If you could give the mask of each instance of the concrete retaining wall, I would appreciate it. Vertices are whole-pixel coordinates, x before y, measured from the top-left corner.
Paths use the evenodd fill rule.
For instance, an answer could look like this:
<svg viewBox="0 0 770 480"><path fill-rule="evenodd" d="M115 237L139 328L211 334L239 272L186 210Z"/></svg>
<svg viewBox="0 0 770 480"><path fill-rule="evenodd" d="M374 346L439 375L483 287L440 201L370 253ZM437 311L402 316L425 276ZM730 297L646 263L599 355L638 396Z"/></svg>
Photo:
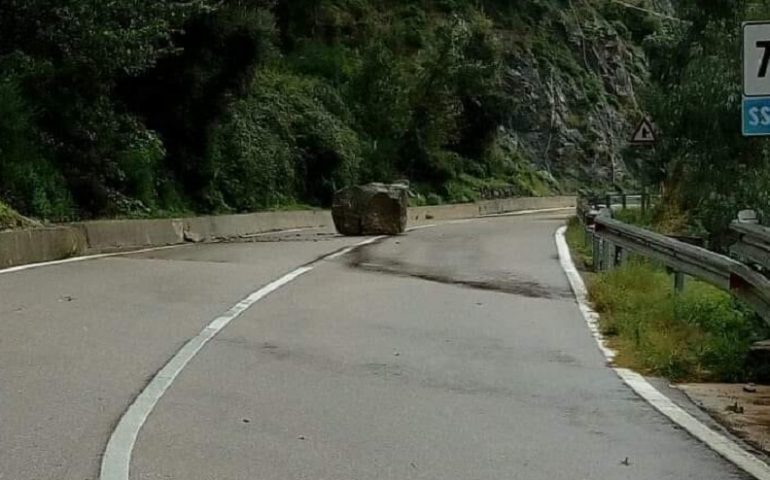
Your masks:
<svg viewBox="0 0 770 480"><path fill-rule="evenodd" d="M306 210L304 211L270 212L261 212L249 214L200 217L189 218L183 220L184 227L183 234L188 241L204 241L227 238L272 231L296 228L319 227L323 228L333 226L331 212L323 210Z"/></svg>
<svg viewBox="0 0 770 480"><path fill-rule="evenodd" d="M80 230L68 227L57 227L26 230L0 232L0 268L6 268L29 263L36 263L55 260L81 255L86 251L86 239Z"/></svg>
<svg viewBox="0 0 770 480"><path fill-rule="evenodd" d="M51 228L0 232L0 268L54 260L86 254L214 240L285 229L319 227L332 229L333 223L330 211L320 210L261 212L249 214L213 216L175 219L131 220L112 220L83 222ZM503 199L468 204L416 207L409 209L409 223L413 225L437 221L469 218L527 210L571 207L575 205L575 197L535 197Z"/></svg>
<svg viewBox="0 0 770 480"><path fill-rule="evenodd" d="M576 197L568 196L553 196L551 197L527 197L500 199L481 202L478 204L479 208L479 212L480 216L499 214L527 210L576 207Z"/></svg>
<svg viewBox="0 0 770 480"><path fill-rule="evenodd" d="M87 241L87 247L89 251L98 252L108 252L131 248L170 245L184 243L183 230L183 222L179 219L153 219L151 220L114 220L94 221L72 224L71 226L82 232Z"/></svg>
<svg viewBox="0 0 770 480"><path fill-rule="evenodd" d="M574 207L576 203L576 197L568 196L555 196L551 197L528 197L500 199L467 204L444 205L438 206L414 207L409 209L409 222L413 224L428 223L432 221L471 218L481 216L510 213L518 211Z"/></svg>

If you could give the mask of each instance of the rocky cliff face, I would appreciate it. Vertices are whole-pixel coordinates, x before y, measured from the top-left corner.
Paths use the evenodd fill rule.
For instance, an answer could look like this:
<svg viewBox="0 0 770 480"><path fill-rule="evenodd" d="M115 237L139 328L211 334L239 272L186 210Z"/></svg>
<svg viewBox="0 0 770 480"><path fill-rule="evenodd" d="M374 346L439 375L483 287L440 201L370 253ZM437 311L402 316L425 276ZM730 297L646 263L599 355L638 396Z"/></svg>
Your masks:
<svg viewBox="0 0 770 480"><path fill-rule="evenodd" d="M610 2L575 2L562 6L553 6L542 11L539 19L532 15L527 18L528 26L499 30L508 50L508 59L506 80L509 93L518 98L518 108L510 114L505 138L509 148L520 152L525 160L554 175L564 190L587 184L633 184L635 167L623 159L622 154L637 123L643 115L638 106L637 92L643 90L647 77L647 61L641 46L644 37L653 34L658 25L656 12L646 12ZM642 27L632 31L624 22L641 22ZM648 5L649 8L664 9L664 5Z"/></svg>

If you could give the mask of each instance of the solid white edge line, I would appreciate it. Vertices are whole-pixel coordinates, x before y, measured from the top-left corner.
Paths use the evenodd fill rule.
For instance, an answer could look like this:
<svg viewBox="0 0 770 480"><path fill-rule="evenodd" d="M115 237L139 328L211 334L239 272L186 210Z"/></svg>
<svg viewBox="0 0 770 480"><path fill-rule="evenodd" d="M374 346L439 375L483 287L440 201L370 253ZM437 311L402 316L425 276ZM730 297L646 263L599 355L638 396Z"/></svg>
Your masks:
<svg viewBox="0 0 770 480"><path fill-rule="evenodd" d="M299 232L316 229L316 227L301 227L297 228L293 228L284 230L275 230L266 232L262 232L253 234L241 235L235 238L242 238L246 239L255 238L273 235L278 234L282 234Z"/></svg>
<svg viewBox="0 0 770 480"><path fill-rule="evenodd" d="M72 263L81 262L105 258L115 257L146 253L188 246L197 244L195 243L182 243L179 244L133 250L121 252L98 254L72 257L58 260L35 263L0 269L0 274L8 274L33 269ZM445 223L466 223L481 218L489 218L501 216L511 216L550 212L571 209L575 207L566 207L562 208L558 208L535 210L526 210L501 214L497 214L489 215L467 219L448 221ZM242 236L242 238L252 238L274 234L291 233L315 228L313 227L303 227L284 230L265 232ZM436 227L436 223L408 228L407 231L411 231ZM334 258L344 255L343 253Z"/></svg>
<svg viewBox="0 0 770 480"><path fill-rule="evenodd" d="M374 243L388 237L383 235L384 236L376 236L358 243L352 246L343 249L337 252L331 254L322 258L322 260L333 260L341 257L347 254L360 247Z"/></svg>
<svg viewBox="0 0 770 480"><path fill-rule="evenodd" d="M407 228L406 232L417 231L423 229L433 228L439 225L437 224L424 224L426 225L421 225ZM449 221L445 223L455 223L459 221L457 221ZM465 221L471 221L471 219L467 219L469 220L462 220Z"/></svg>
<svg viewBox="0 0 770 480"><path fill-rule="evenodd" d="M641 375L628 369L611 367L630 388L658 411L723 457L759 480L770 480L770 466L759 458L746 450L733 440L713 430L688 413L652 385ZM609 363L615 358L615 352L608 348L598 326L599 315L590 305L585 284L573 261L565 237L567 227L563 226L556 231L555 238L561 266L565 273L573 291L581 312L600 349Z"/></svg>
<svg viewBox="0 0 770 480"><path fill-rule="evenodd" d="M100 480L129 480L132 453L140 431L157 404L185 367L206 344L234 320L256 303L268 295L314 269L317 264L325 260L333 260L341 257L360 247L374 243L388 236L375 236L362 241L319 259L306 266L298 268L254 292L239 302L222 315L214 319L197 335L188 341L156 374L135 399L124 413L112 433L105 448L101 463ZM171 246L117 254L108 254L80 257L42 264L36 266L49 265L135 253L175 247ZM437 227L436 223L413 227L408 231ZM531 211L527 213L538 213L538 211Z"/></svg>
<svg viewBox="0 0 770 480"><path fill-rule="evenodd" d="M501 217L516 216L533 214L540 213L547 213L563 211L570 210L574 210L576 206L572 206L568 207L558 207L541 209L537 209L523 210L505 213L495 214L491 214L483 215L476 218L490 218Z"/></svg>
<svg viewBox="0 0 770 480"><path fill-rule="evenodd" d="M168 249L177 248L193 245L193 243L184 243L180 244L149 248L120 252L108 253L73 257L52 261L35 263L0 269L0 274L4 274L13 273L26 270L71 263L81 262L103 258L123 256L159 251Z"/></svg>
<svg viewBox="0 0 770 480"><path fill-rule="evenodd" d="M159 401L185 367L205 345L229 324L252 306L268 295L314 269L320 262L337 258L359 247L373 243L386 237L380 236L367 239L333 254L322 257L308 265L298 268L252 293L232 307L226 312L213 320L194 337L187 342L153 377L123 414L108 440L101 463L100 480L128 480L133 449L141 429Z"/></svg>

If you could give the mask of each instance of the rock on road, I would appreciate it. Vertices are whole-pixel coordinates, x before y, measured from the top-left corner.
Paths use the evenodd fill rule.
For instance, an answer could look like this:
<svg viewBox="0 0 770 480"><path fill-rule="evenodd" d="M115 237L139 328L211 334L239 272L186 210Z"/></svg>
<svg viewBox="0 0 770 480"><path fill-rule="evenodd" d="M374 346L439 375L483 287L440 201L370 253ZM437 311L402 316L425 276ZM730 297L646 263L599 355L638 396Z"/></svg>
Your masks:
<svg viewBox="0 0 770 480"><path fill-rule="evenodd" d="M154 409L138 436L131 463L131 479L355 480L632 479L730 479L747 477L645 404L608 368L578 310L556 256L553 233L566 219L554 214L474 220L410 232L326 261L256 304L228 326L189 363ZM101 453L116 422L157 370L210 321L256 289L300 265L359 240L306 233L269 241L195 246L47 267L0 276L0 480L97 480Z"/></svg>

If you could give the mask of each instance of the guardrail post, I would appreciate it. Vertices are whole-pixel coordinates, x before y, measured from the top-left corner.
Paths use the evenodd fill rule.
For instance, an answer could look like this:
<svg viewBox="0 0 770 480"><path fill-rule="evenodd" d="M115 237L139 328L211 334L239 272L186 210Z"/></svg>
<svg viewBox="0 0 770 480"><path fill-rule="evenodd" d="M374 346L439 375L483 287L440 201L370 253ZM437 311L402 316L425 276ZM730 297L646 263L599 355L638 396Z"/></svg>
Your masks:
<svg viewBox="0 0 770 480"><path fill-rule="evenodd" d="M641 199L641 208L642 214L646 213L647 207L648 196L646 187L645 186L642 190Z"/></svg>
<svg viewBox="0 0 770 480"><path fill-rule="evenodd" d="M610 270L615 267L614 263L615 255L615 245L605 239L603 243L604 243L602 259L602 270Z"/></svg>
<svg viewBox="0 0 770 480"><path fill-rule="evenodd" d="M683 273L679 272L674 272L674 286L676 294L681 293L684 291L685 283L685 276Z"/></svg>
<svg viewBox="0 0 770 480"><path fill-rule="evenodd" d="M621 196L622 208L624 210L628 209L627 208L627 196L624 192Z"/></svg>
<svg viewBox="0 0 770 480"><path fill-rule="evenodd" d="M740 235L739 243L731 247L732 252L744 260L740 261L679 240L613 219L604 210L595 219L596 236L599 240L594 242L595 266L598 271L612 268L610 250L623 246L618 254L622 257L626 248L636 256L646 257L667 267L667 275L674 274L673 285L676 296L685 291L687 281L685 275L710 283L719 288L728 291L749 305L770 325L770 279L767 275L770 270L770 227L752 223L733 222L730 228ZM659 194L650 194L650 201L659 201ZM615 239L620 245L614 244Z"/></svg>
<svg viewBox="0 0 770 480"><path fill-rule="evenodd" d="M601 241L599 237L594 234L593 237L592 255L593 265L595 271L600 271L601 263L600 259L601 253Z"/></svg>
<svg viewBox="0 0 770 480"><path fill-rule="evenodd" d="M614 261L615 267L621 266L625 263L626 259L626 250L620 246L616 246L615 249L614 257Z"/></svg>
<svg viewBox="0 0 770 480"><path fill-rule="evenodd" d="M608 259L607 266L608 270L615 269L618 265L618 253L619 247L611 243L610 242L607 254Z"/></svg>

